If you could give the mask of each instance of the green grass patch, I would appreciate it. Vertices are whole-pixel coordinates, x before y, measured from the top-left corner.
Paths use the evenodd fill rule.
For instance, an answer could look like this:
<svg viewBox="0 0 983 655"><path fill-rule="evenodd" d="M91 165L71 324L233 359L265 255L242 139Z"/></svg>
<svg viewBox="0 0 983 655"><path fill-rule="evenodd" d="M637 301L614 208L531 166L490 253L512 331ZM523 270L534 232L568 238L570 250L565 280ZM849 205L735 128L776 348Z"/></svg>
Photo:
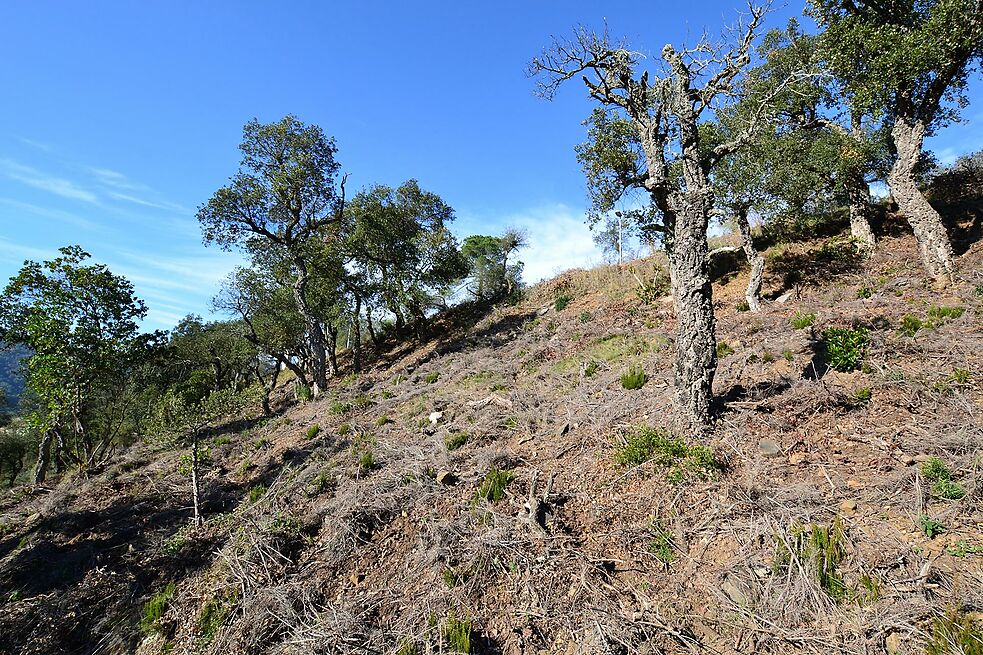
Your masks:
<svg viewBox="0 0 983 655"><path fill-rule="evenodd" d="M446 619L441 629L441 636L444 643L453 653L459 653L467 655L472 653L472 645L473 631L471 619L458 619L452 611Z"/></svg>
<svg viewBox="0 0 983 655"><path fill-rule="evenodd" d="M627 390L636 390L641 388L648 380L648 376L642 368L637 366L633 366L620 377L621 386Z"/></svg>
<svg viewBox="0 0 983 655"><path fill-rule="evenodd" d="M469 437L468 433L464 432L452 432L445 437L444 441L446 448L450 451L455 450L465 445Z"/></svg>
<svg viewBox="0 0 983 655"><path fill-rule="evenodd" d="M145 635L160 631L160 622L169 605L171 599L174 595L176 591L176 586L174 582L170 582L163 590L156 594L143 605L139 626L141 632Z"/></svg>
<svg viewBox="0 0 983 655"><path fill-rule="evenodd" d="M248 491L248 499L250 504L254 504L264 496L268 488L263 484L258 484L251 487Z"/></svg>
<svg viewBox="0 0 983 655"><path fill-rule="evenodd" d="M624 437L624 444L615 450L614 461L624 467L639 466L650 461L660 468L666 470L667 479L674 484L689 478L711 478L723 468L710 448L702 445L690 445L680 438L672 437L667 431L642 426L636 428Z"/></svg>
<svg viewBox="0 0 983 655"><path fill-rule="evenodd" d="M561 311L565 309L570 303L573 299L568 295L560 295L555 299L554 303L554 307L557 312Z"/></svg>
<svg viewBox="0 0 983 655"><path fill-rule="evenodd" d="M924 327L924 323L919 317L909 314L907 314L901 318L901 325L897 331L902 335L908 337L913 337Z"/></svg>
<svg viewBox="0 0 983 655"><path fill-rule="evenodd" d="M734 348L725 342L722 341L717 343L716 348L716 354L718 359L722 359L727 357L735 352Z"/></svg>
<svg viewBox="0 0 983 655"><path fill-rule="evenodd" d="M504 496L505 489L514 478L514 474L508 470L501 470L493 466L486 475L475 495L475 501L499 502Z"/></svg>
<svg viewBox="0 0 983 655"><path fill-rule="evenodd" d="M440 374L437 370L425 375L423 379L426 384L434 384L439 380Z"/></svg>
<svg viewBox="0 0 983 655"><path fill-rule="evenodd" d="M832 598L838 601L846 599L850 593L839 568L846 555L844 528L840 517L836 516L830 526L824 526L816 524L809 527L793 524L788 541L776 537L776 550L772 566L776 572L784 572L796 562L814 577L819 586Z"/></svg>
<svg viewBox="0 0 983 655"><path fill-rule="evenodd" d="M321 430L320 425L318 424L310 425L306 431L306 438L309 440L313 439L317 437Z"/></svg>
<svg viewBox="0 0 983 655"><path fill-rule="evenodd" d="M931 635L926 646L926 655L983 655L983 626L970 615L954 608L946 613L936 617L933 622Z"/></svg>
<svg viewBox="0 0 983 655"><path fill-rule="evenodd" d="M813 325L816 319L816 313L808 313L799 311L794 314L790 320L792 327L796 329L804 329Z"/></svg>

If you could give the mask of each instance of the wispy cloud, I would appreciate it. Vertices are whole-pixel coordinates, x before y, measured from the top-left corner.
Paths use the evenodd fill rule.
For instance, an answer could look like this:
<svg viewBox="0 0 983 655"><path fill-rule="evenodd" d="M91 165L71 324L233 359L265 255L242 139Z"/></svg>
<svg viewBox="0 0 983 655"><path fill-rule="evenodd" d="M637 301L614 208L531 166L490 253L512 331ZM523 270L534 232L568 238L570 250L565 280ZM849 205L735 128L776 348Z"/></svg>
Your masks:
<svg viewBox="0 0 983 655"><path fill-rule="evenodd" d="M38 150L46 152L51 152L55 149L51 145L35 140L28 138L19 136L13 137L22 143Z"/></svg>
<svg viewBox="0 0 983 655"><path fill-rule="evenodd" d="M517 258L525 263L523 278L526 283L534 283L553 276L562 271L573 268L594 266L602 261L603 255L594 242L583 213L563 204L536 207L489 219L472 216L463 216L461 223L487 234L501 233L508 227L517 227L528 235L528 247L518 253Z"/></svg>
<svg viewBox="0 0 983 655"><path fill-rule="evenodd" d="M9 178L22 183L54 194L62 197L94 204L98 202L98 196L94 193L69 180L42 172L32 167L7 159L0 159L0 173Z"/></svg>
<svg viewBox="0 0 983 655"><path fill-rule="evenodd" d="M21 212L29 213L73 225L80 228L93 231L101 229L101 227L94 222L88 219L69 212L50 208L16 200L10 198L0 197L0 204L11 208Z"/></svg>

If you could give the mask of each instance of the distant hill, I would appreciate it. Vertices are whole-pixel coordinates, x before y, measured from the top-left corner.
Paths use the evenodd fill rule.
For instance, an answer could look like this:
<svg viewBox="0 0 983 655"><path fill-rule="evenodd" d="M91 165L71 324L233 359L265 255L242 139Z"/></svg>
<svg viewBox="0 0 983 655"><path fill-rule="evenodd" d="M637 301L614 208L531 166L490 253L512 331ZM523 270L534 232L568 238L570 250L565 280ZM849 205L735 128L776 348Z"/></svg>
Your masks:
<svg viewBox="0 0 983 655"><path fill-rule="evenodd" d="M29 355L27 349L19 346L8 349L4 348L0 344L0 387L4 388L9 406L15 406L24 389L24 381L20 371L20 361Z"/></svg>

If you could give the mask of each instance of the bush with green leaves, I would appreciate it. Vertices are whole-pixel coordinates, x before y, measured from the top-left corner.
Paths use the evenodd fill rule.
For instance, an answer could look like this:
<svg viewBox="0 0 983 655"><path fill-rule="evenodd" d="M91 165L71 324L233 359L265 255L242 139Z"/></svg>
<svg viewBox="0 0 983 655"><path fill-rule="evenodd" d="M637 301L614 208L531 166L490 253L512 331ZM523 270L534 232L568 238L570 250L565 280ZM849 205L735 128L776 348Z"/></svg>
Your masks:
<svg viewBox="0 0 983 655"><path fill-rule="evenodd" d="M937 497L949 500L959 500L965 496L965 490L959 483L954 480L950 469L942 460L936 457L931 457L922 464L922 473L925 478L932 482L931 493Z"/></svg>
<svg viewBox="0 0 983 655"><path fill-rule="evenodd" d="M858 299L868 299L873 296L874 290L867 286L863 286L857 289L856 295Z"/></svg>
<svg viewBox="0 0 983 655"><path fill-rule="evenodd" d="M591 312L584 310L580 315L579 319L580 323L585 324L590 322L593 318Z"/></svg>
<svg viewBox="0 0 983 655"><path fill-rule="evenodd" d="M673 538L671 531L664 527L659 520L654 520L649 529L651 536L648 548L649 552L653 555L661 562L666 565L670 564L676 560Z"/></svg>
<svg viewBox="0 0 983 655"><path fill-rule="evenodd" d="M424 378L424 382L428 384L433 384L437 382L439 378L440 374L437 370L428 374Z"/></svg>
<svg viewBox="0 0 983 655"><path fill-rule="evenodd" d="M913 337L925 326L922 320L916 316L908 314L901 318L901 325L897 331L902 335L908 337Z"/></svg>
<svg viewBox="0 0 983 655"><path fill-rule="evenodd" d="M869 335L867 330L861 327L853 328L846 328L830 327L823 331L823 339L827 364L836 371L849 372L860 368L869 343Z"/></svg>
<svg viewBox="0 0 983 655"><path fill-rule="evenodd" d="M321 429L319 424L314 424L309 426L306 432L306 437L309 441L315 438L320 434Z"/></svg>
<svg viewBox="0 0 983 655"><path fill-rule="evenodd" d="M930 539L932 539L939 534L945 532L945 528L943 524L923 514L918 516L918 525L921 531Z"/></svg>
<svg viewBox="0 0 983 655"><path fill-rule="evenodd" d="M734 348L725 342L722 341L717 343L716 352L718 359L722 359L727 357L735 352Z"/></svg>
<svg viewBox="0 0 983 655"><path fill-rule="evenodd" d="M458 619L452 611L446 619L441 629L441 636L444 643L452 653L458 653L468 655L472 652L472 647L473 631L471 619Z"/></svg>
<svg viewBox="0 0 983 655"><path fill-rule="evenodd" d="M251 487L248 492L248 499L250 504L253 504L259 501L265 494L267 490L266 486L260 483Z"/></svg>
<svg viewBox="0 0 983 655"><path fill-rule="evenodd" d="M629 370L622 375L620 379L621 385L625 390L636 390L641 388L648 380L648 376L642 368L637 366L632 366Z"/></svg>
<svg viewBox="0 0 983 655"><path fill-rule="evenodd" d="M691 477L707 479L712 477L723 468L711 449L699 444L689 445L682 438L672 437L667 431L643 426L635 428L624 437L624 442L615 452L614 459L617 464L628 467L638 466L651 461L659 468L666 470L666 479L675 484Z"/></svg>
<svg viewBox="0 0 983 655"><path fill-rule="evenodd" d="M556 297L554 303L554 307L557 312L561 311L567 307L573 299L568 295L563 294Z"/></svg>
<svg viewBox="0 0 983 655"><path fill-rule="evenodd" d="M928 322L931 327L936 327L950 321L961 317L965 312L965 308L960 306L936 306L930 308L927 313Z"/></svg>
<svg viewBox="0 0 983 655"><path fill-rule="evenodd" d="M803 329L812 326L816 319L816 313L811 313L797 311L790 320L792 327L796 329Z"/></svg>

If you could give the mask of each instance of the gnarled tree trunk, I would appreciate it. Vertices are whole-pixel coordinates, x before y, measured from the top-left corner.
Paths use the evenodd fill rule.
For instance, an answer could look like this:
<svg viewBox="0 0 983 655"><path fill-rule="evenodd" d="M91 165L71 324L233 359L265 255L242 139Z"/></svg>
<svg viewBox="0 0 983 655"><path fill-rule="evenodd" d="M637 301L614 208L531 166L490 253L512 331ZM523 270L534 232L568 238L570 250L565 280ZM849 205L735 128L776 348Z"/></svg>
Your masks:
<svg viewBox="0 0 983 655"><path fill-rule="evenodd" d="M298 271L298 275L293 287L293 291L298 310L305 322L308 349L310 357L309 366L312 380L311 389L313 398L317 398L327 387L327 357L325 336L320 322L314 314L309 305L306 295L308 279L308 273L306 263L299 258L294 261Z"/></svg>
<svg viewBox="0 0 983 655"><path fill-rule="evenodd" d="M666 217L666 250L668 255L672 292L677 318L676 367L675 376L676 400L684 428L700 436L705 435L710 425L712 394L712 385L717 365L715 327L712 299L707 238L708 214L698 202L688 202L681 212Z"/></svg>
<svg viewBox="0 0 983 655"><path fill-rule="evenodd" d="M890 190L900 209L912 227L925 268L939 285L952 284L954 271L954 258L949 237L941 218L918 188L915 172L921 156L926 126L919 121L898 117L892 129L892 136L897 152L897 158L888 176Z"/></svg>
<svg viewBox="0 0 983 655"><path fill-rule="evenodd" d="M754 248L747 209L742 208L737 213L736 220L742 241L742 247L750 268L749 279L745 294L745 299L751 312L760 312L761 298L760 293L762 285L763 273L765 262L764 257Z"/></svg>
<svg viewBox="0 0 983 655"><path fill-rule="evenodd" d="M875 248L875 238L870 221L872 211L869 187L861 171L854 170L844 177L844 186L848 196L851 234L860 250L868 254Z"/></svg>
<svg viewBox="0 0 983 655"><path fill-rule="evenodd" d="M38 449L38 457L34 471L34 485L40 485L45 481L47 470L50 464L51 445L54 440L54 434L52 430L46 430L41 438Z"/></svg>

